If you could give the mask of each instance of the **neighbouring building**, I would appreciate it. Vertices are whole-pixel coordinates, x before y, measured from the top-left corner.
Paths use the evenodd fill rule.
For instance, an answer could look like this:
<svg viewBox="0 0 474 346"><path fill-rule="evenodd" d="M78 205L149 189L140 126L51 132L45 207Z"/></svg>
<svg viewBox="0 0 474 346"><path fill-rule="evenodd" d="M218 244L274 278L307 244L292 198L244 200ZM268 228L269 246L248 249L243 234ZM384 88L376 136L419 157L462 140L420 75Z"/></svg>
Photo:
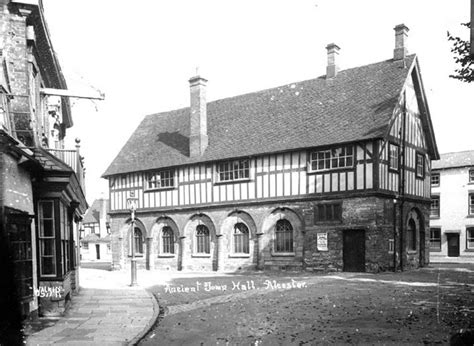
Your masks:
<svg viewBox="0 0 474 346"><path fill-rule="evenodd" d="M418 267L429 263L430 165L439 156L416 55L408 55L406 45L408 27L400 25L395 28L395 48L391 59L341 71L338 66L339 47L333 43L327 46L327 72L323 76L270 89L210 102L206 100L206 79L196 76L190 79L190 107L146 116L102 176L109 180L113 268L128 268L134 245L139 267L150 269L235 271L247 269L286 269L368 271ZM127 200L133 196L139 200L133 231Z"/></svg>
<svg viewBox="0 0 474 346"><path fill-rule="evenodd" d="M430 230L430 259L437 262L462 260L474 262L474 151L464 151L442 154L439 161L433 162L431 180L431 193Z"/></svg>
<svg viewBox="0 0 474 346"><path fill-rule="evenodd" d="M0 162L0 242L14 272L14 293L6 298L12 300L19 298L22 318L38 315L55 315L63 312L74 291L78 291L79 237L78 232L82 216L88 207L85 199L83 163L79 151L79 140L76 147L71 150L64 149L66 132L73 124L69 99L55 95L56 90L66 90L67 86L50 38L41 0L15 1L1 0L0 5Z"/></svg>
<svg viewBox="0 0 474 346"><path fill-rule="evenodd" d="M111 262L110 229L108 211L109 200L101 198L95 200L84 216L82 223L82 228L80 232L80 239L81 247L80 251L81 257L81 261L100 261Z"/></svg>

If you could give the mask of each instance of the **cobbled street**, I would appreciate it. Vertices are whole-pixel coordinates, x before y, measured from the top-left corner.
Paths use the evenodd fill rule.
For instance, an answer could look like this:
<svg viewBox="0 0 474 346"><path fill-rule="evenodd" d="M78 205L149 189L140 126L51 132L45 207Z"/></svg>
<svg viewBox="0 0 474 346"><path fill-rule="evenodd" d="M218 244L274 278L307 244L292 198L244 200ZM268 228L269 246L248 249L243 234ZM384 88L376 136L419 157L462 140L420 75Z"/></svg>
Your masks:
<svg viewBox="0 0 474 346"><path fill-rule="evenodd" d="M180 277L150 288L160 304L162 312L158 322L142 341L142 345L231 345L235 344L282 345L326 344L330 343L397 344L447 344L450 336L460 330L474 327L474 265L463 265L445 264L407 272L374 274L358 273L309 274L304 272L250 273L242 275Z"/></svg>

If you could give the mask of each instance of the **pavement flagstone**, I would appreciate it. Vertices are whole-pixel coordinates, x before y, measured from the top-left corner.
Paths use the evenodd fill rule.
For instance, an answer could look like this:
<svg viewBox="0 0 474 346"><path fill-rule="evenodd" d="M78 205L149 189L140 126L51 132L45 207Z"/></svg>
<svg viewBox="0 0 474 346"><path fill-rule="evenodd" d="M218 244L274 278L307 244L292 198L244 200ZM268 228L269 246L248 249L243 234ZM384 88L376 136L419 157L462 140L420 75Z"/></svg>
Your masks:
<svg viewBox="0 0 474 346"><path fill-rule="evenodd" d="M54 325L27 336L26 345L48 345L52 344L69 345L119 345L134 344L146 333L156 320L159 311L158 304L151 294L146 291L143 285L130 287L130 276L123 272L115 272L93 269L80 268L81 288L78 295L73 296L72 303L66 314L57 321Z"/></svg>

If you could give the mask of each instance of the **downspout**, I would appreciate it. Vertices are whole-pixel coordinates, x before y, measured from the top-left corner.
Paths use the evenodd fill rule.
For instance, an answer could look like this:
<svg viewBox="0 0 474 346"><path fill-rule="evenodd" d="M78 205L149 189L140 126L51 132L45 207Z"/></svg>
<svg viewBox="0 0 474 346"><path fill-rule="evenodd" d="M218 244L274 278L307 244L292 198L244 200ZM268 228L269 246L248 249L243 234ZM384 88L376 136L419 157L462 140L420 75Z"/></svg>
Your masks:
<svg viewBox="0 0 474 346"><path fill-rule="evenodd" d="M395 241L397 238L396 216L396 214L397 202L396 197L393 201L393 236L394 242L393 255L393 271L396 272L397 270L397 252L395 246Z"/></svg>
<svg viewBox="0 0 474 346"><path fill-rule="evenodd" d="M399 176L399 185L400 207L400 244L400 270L403 271L404 270L403 257L404 231L403 212L404 204L405 182L405 151L406 129L406 91L404 91L403 97L402 120L402 126L401 141L400 146L401 152L399 158L400 163Z"/></svg>

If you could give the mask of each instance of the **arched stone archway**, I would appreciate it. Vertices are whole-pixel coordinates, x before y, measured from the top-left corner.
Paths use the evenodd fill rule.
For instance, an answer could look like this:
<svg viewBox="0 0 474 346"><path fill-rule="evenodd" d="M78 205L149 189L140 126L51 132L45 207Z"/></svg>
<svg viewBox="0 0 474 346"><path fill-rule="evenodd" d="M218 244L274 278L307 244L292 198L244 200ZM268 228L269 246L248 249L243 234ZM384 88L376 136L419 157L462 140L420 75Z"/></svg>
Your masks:
<svg viewBox="0 0 474 346"><path fill-rule="evenodd" d="M405 248L407 260L413 266L424 266L427 262L425 257L426 255L426 236L425 223L423 215L418 208L415 207L410 210L407 215L405 225L406 232L405 243Z"/></svg>
<svg viewBox="0 0 474 346"><path fill-rule="evenodd" d="M120 268L124 269L130 262L132 251L131 244L132 246L132 229L131 220L129 217L120 229L118 233L118 241L120 250L119 255L113 258L113 266L115 267L117 263L120 263ZM148 267L147 262L149 251L149 247L147 243L148 233L146 228L143 222L139 219L134 219L134 230L138 231L133 233L134 235L137 234L139 238L136 240L141 242L142 253L136 253L137 263L138 268Z"/></svg>
<svg viewBox="0 0 474 346"><path fill-rule="evenodd" d="M221 237L218 238L218 270L223 269L227 271L234 271L242 269L257 268L259 248L258 247L258 239L256 223L249 213L239 210L235 210L228 215L221 224L220 231Z"/></svg>
<svg viewBox="0 0 474 346"><path fill-rule="evenodd" d="M193 270L217 270L217 240L221 235L217 235L215 225L212 219L207 214L194 214L186 224L183 232L182 243L182 267Z"/></svg>
<svg viewBox="0 0 474 346"><path fill-rule="evenodd" d="M174 269L181 270L181 259L182 253L180 243L180 234L179 229L175 221L171 218L167 216L160 216L153 225L150 234L151 234L150 255L150 268L153 269L157 268L160 269Z"/></svg>
<svg viewBox="0 0 474 346"><path fill-rule="evenodd" d="M301 267L303 263L303 258L304 226L303 220L297 212L289 208L282 207L274 210L264 219L262 227L262 239L259 244L260 252L263 252L263 256L260 256L259 267L268 266L278 266ZM292 236L292 246L280 246L280 242L283 241L288 244L288 236ZM282 231L283 239L276 231Z"/></svg>

